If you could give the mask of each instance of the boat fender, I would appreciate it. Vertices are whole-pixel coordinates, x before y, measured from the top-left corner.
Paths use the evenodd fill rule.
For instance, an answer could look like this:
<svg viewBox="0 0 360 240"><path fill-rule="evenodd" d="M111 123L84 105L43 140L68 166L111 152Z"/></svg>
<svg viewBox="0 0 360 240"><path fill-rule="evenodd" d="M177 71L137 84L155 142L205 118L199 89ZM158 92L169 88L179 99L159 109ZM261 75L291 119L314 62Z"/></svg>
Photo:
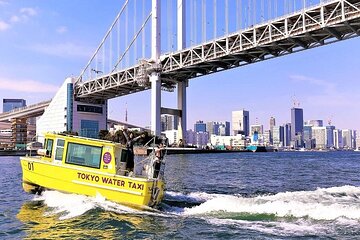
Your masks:
<svg viewBox="0 0 360 240"><path fill-rule="evenodd" d="M48 156L49 155L49 151L46 149L38 149L37 152L38 155L41 156Z"/></svg>

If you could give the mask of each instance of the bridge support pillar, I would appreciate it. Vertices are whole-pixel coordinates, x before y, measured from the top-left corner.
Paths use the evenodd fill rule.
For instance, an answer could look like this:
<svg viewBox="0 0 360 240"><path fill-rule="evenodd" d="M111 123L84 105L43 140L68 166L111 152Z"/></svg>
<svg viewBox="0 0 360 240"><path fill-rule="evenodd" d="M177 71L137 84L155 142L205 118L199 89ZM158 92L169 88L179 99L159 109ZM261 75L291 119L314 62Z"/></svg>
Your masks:
<svg viewBox="0 0 360 240"><path fill-rule="evenodd" d="M186 97L186 88L188 84L188 83L187 79L186 81L180 82L177 84L178 98L178 109L181 110L181 116L180 116L178 129L180 134L178 138L181 139L183 139L183 142L185 142L187 126L186 125L187 120Z"/></svg>
<svg viewBox="0 0 360 240"><path fill-rule="evenodd" d="M161 133L161 81L160 74L156 72L154 72L150 75L151 89L151 130L154 135L159 136Z"/></svg>

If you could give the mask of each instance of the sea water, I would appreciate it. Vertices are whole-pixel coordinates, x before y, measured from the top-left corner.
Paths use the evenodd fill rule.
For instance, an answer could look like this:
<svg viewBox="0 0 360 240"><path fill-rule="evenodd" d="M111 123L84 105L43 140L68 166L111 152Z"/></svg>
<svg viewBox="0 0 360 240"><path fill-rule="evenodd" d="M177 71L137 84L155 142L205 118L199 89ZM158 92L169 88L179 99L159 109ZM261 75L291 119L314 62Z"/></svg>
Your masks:
<svg viewBox="0 0 360 240"><path fill-rule="evenodd" d="M166 158L166 177L167 187L165 199L158 209L145 211L138 210L107 201L100 196L90 197L53 191L45 191L41 196L25 193L21 186L21 170L18 157L0 157L0 239L145 239L312 239L360 239L360 152L295 152L261 153L235 153L188 155L171 155Z"/></svg>

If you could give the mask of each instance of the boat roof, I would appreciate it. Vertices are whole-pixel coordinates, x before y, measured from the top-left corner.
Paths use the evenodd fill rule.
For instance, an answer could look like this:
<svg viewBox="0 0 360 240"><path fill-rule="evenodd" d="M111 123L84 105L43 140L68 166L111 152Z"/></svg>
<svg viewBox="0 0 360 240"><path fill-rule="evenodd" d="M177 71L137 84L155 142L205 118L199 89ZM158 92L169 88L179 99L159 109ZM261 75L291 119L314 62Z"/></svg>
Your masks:
<svg viewBox="0 0 360 240"><path fill-rule="evenodd" d="M73 134L59 133L46 133L45 136L45 138L51 137L56 138L64 138L64 137L68 139L79 139L91 142L97 143L102 143L106 145L110 145L122 147L126 147L123 144L110 141L106 140L91 138L84 137L80 136L72 135Z"/></svg>

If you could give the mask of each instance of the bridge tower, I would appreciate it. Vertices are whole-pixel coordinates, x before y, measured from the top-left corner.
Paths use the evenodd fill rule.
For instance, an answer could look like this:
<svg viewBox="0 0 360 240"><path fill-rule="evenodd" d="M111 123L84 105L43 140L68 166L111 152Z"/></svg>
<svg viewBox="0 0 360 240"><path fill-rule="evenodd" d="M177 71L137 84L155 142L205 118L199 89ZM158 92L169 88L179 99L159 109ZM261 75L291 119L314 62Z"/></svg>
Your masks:
<svg viewBox="0 0 360 240"><path fill-rule="evenodd" d="M177 115L180 119L178 128L179 130L179 139L184 139L186 132L186 88L188 85L188 80L184 79L177 83L177 104L178 109L166 109L161 107L161 78L160 73L161 69L160 62L161 38L160 32L161 26L160 24L161 18L160 0L152 0L152 44L151 49L153 65L150 75L151 89L151 130L156 135L160 135L161 131L161 113L169 113L173 115ZM177 0L177 30L178 44L177 49L181 50L185 48L186 35L185 9L185 0Z"/></svg>

